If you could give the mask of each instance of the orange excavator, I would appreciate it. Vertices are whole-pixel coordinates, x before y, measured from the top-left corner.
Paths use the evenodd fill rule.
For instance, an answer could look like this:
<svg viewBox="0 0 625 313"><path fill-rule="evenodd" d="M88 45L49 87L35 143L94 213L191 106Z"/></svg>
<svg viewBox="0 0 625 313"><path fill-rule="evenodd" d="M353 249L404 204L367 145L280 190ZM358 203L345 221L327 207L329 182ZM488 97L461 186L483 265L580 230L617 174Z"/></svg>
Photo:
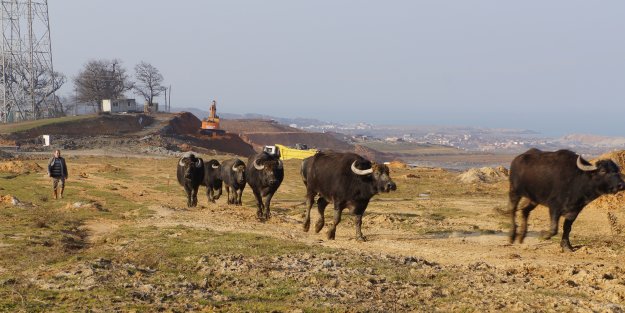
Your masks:
<svg viewBox="0 0 625 313"><path fill-rule="evenodd" d="M220 129L219 125L220 121L219 117L216 113L217 109L216 108L216 102L217 101L213 100L209 111L210 111L209 115L206 119L202 120L202 123L200 133L206 135L214 137L225 134L225 131Z"/></svg>

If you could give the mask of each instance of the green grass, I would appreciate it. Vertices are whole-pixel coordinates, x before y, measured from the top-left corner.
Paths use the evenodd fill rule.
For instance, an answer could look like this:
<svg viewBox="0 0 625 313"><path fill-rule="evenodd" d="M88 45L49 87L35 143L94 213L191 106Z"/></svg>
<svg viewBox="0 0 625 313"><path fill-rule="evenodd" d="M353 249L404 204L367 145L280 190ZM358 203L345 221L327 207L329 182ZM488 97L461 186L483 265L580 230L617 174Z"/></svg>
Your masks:
<svg viewBox="0 0 625 313"><path fill-rule="evenodd" d="M0 125L0 134L7 134L19 132L28 130L39 127L81 120L95 117L95 115L81 115L79 116L70 116L57 118L43 119L31 121L27 121Z"/></svg>

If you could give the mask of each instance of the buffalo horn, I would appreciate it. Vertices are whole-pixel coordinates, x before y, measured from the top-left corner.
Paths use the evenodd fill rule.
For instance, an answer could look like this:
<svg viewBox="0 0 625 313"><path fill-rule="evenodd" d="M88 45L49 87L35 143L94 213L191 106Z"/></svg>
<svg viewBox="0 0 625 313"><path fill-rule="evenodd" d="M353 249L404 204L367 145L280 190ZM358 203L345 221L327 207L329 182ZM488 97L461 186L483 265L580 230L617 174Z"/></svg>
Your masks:
<svg viewBox="0 0 625 313"><path fill-rule="evenodd" d="M195 165L197 167L195 168L199 168L203 167L203 162L201 158L198 158L198 159Z"/></svg>
<svg viewBox="0 0 625 313"><path fill-rule="evenodd" d="M373 172L373 168L368 169L364 170L357 169L355 165L357 161L354 161L351 166L351 170L356 174L359 175L367 175L372 173Z"/></svg>
<svg viewBox="0 0 625 313"><path fill-rule="evenodd" d="M211 167L214 169L218 169L219 167L219 165L212 164Z"/></svg>
<svg viewBox="0 0 625 313"><path fill-rule="evenodd" d="M581 160L581 156L578 156L577 161L577 166L580 170L585 171L593 171L597 169L598 168L594 165L586 165L582 164Z"/></svg>
<svg viewBox="0 0 625 313"><path fill-rule="evenodd" d="M180 159L178 164L180 165L178 166L183 166L184 168L183 158Z"/></svg>
<svg viewBox="0 0 625 313"><path fill-rule="evenodd" d="M238 172L239 170L236 166L236 165L235 163L232 167L232 169L234 172Z"/></svg>
<svg viewBox="0 0 625 313"><path fill-rule="evenodd" d="M280 160L278 160L278 167L279 169L283 169L283 162Z"/></svg>
<svg viewBox="0 0 625 313"><path fill-rule="evenodd" d="M258 160L255 160L253 163L255 169L260 171L261 170L262 170L266 167L263 165L258 165Z"/></svg>

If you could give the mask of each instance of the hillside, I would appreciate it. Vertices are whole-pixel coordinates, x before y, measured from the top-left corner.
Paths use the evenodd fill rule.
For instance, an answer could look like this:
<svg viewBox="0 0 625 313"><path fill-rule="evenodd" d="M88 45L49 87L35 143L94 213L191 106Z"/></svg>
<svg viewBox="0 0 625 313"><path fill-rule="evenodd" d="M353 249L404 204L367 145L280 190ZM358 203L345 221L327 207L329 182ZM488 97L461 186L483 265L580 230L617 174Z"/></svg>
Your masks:
<svg viewBox="0 0 625 313"><path fill-rule="evenodd" d="M287 146L294 146L299 143L306 144L309 148L313 148L321 150L331 150L347 152L354 152L362 155L372 160L382 162L394 160L398 158L396 154L382 152L367 147L354 145L342 139L335 133L329 133L309 132L281 124L273 120L252 119L221 120L221 127L229 132L237 134L248 143L254 146L257 151L261 150L263 146L268 145L281 144Z"/></svg>
<svg viewBox="0 0 625 313"><path fill-rule="evenodd" d="M132 153L140 152L144 153L168 151L172 152L192 150L205 153L216 154L217 152L248 156L254 153L252 146L246 143L237 134L228 134L215 138L199 134L201 122L192 114L184 112L176 114L169 114L163 113L154 115L134 114L93 115L76 118L63 118L10 124L10 128L5 125L0 130L0 144L9 146L20 145L22 150L29 151L43 151L56 148L73 150L78 149L99 149L121 151ZM43 148L41 138L44 134L52 136L51 147Z"/></svg>

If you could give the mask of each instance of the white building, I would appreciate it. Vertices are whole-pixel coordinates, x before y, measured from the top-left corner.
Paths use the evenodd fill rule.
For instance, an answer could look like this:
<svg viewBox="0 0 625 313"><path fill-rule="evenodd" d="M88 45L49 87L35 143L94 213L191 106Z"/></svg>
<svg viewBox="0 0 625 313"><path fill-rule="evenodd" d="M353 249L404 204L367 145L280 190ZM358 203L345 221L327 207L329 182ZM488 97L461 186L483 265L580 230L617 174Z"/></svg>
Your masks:
<svg viewBox="0 0 625 313"><path fill-rule="evenodd" d="M105 112L117 113L122 112L137 112L137 107L135 99L106 99L102 101L102 111Z"/></svg>

